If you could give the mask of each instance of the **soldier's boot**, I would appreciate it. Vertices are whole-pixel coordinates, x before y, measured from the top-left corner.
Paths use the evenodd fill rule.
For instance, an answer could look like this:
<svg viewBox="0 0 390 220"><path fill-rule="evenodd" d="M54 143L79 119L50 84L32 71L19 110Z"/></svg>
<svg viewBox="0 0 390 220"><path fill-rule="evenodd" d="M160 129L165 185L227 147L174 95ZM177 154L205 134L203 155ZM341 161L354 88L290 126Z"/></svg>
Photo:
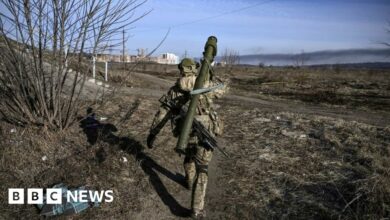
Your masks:
<svg viewBox="0 0 390 220"><path fill-rule="evenodd" d="M190 162L186 162L184 163L185 177L187 188L187 189L192 190L194 184L196 173L196 169L195 162L191 161Z"/></svg>
<svg viewBox="0 0 390 220"><path fill-rule="evenodd" d="M199 165L198 172L198 176L196 180L195 187L193 191L192 200L192 217L198 219L204 218L206 214L204 210L205 197L208 179L207 170L207 165Z"/></svg>
<svg viewBox="0 0 390 220"><path fill-rule="evenodd" d="M200 210L202 211L192 212L191 214L191 218L194 219L202 219L206 218L206 215L204 210Z"/></svg>

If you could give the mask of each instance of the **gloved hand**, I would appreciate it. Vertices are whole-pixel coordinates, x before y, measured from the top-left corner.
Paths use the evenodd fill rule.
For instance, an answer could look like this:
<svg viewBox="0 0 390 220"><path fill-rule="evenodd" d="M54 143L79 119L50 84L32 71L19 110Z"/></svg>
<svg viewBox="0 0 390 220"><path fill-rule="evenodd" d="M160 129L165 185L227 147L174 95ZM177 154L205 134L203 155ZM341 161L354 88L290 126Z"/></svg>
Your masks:
<svg viewBox="0 0 390 220"><path fill-rule="evenodd" d="M151 133L150 133L147 138L147 145L149 149L152 149L153 148L153 144L156 138L156 135Z"/></svg>
<svg viewBox="0 0 390 220"><path fill-rule="evenodd" d="M186 153L186 151L180 148L176 148L178 147L174 148L175 152L179 154L180 157L183 153L184 156Z"/></svg>

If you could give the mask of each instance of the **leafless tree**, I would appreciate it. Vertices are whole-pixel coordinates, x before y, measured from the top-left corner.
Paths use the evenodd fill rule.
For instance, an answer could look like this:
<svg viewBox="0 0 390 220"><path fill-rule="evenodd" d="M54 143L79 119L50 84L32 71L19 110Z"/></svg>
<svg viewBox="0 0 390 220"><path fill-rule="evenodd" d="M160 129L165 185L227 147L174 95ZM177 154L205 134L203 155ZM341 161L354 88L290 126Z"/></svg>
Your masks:
<svg viewBox="0 0 390 220"><path fill-rule="evenodd" d="M386 31L390 36L390 22L389 20L386 30ZM382 43L382 44L388 47L390 47L390 41L385 42L387 41L383 42Z"/></svg>
<svg viewBox="0 0 390 220"><path fill-rule="evenodd" d="M233 71L233 67L238 64L240 63L240 57L239 52L232 49L225 49L221 57L221 63L223 67L224 65L225 70L227 73L231 73Z"/></svg>
<svg viewBox="0 0 390 220"><path fill-rule="evenodd" d="M259 62L258 65L259 68L264 68L265 66L266 65L262 62Z"/></svg>
<svg viewBox="0 0 390 220"><path fill-rule="evenodd" d="M303 67L309 59L309 56L304 52L306 51L302 50L301 53L297 54L293 56L293 60L294 66L299 67Z"/></svg>
<svg viewBox="0 0 390 220"><path fill-rule="evenodd" d="M224 53L222 54L221 61L225 63L227 66L231 66L236 65L240 63L240 56L238 51L231 49L225 49Z"/></svg>
<svg viewBox="0 0 390 220"><path fill-rule="evenodd" d="M52 129L65 129L75 121L77 112L82 105L81 96L90 66L88 63L91 57L109 48L118 46L121 42L120 33L130 25L147 15L150 11L138 13L139 9L147 0L0 0L0 7L4 9L0 13L0 47L2 51L0 55L0 96L1 100L0 111L4 118L12 122L22 124L36 124L45 126ZM68 64L77 71L70 73Z"/></svg>

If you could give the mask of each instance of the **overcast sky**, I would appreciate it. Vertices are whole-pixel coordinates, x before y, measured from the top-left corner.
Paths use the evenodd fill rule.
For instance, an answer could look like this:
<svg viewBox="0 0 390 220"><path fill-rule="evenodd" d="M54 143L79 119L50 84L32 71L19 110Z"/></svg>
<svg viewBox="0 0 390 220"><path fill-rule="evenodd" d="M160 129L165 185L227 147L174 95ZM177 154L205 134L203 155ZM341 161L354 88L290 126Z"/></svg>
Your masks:
<svg viewBox="0 0 390 220"><path fill-rule="evenodd" d="M215 35L218 39L220 49L228 48L236 50L243 54L270 53L296 53L302 50L309 51L360 48L379 48L384 47L377 42L390 40L390 34L386 33L386 29L389 25L390 19L390 0L312 0L308 1L298 0L270 0L266 1L256 0L193 0L189 1L177 0L150 0L138 10L153 10L148 16L134 25L134 29L127 31L130 36L127 46L131 54L136 53L136 48L146 48L150 50L158 44L170 26L171 31L167 39L162 46L156 53L173 52L181 57L187 49L189 56L201 56L204 44L208 36Z"/></svg>

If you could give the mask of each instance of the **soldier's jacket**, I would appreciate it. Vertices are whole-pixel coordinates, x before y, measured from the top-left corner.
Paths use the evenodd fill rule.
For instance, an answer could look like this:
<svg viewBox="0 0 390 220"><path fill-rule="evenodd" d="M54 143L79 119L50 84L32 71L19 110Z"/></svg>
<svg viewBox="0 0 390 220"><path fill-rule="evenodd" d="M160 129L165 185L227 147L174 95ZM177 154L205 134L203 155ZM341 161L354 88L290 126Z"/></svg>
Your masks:
<svg viewBox="0 0 390 220"><path fill-rule="evenodd" d="M211 134L218 135L222 134L223 127L222 123L213 107L212 98L217 98L221 96L225 91L224 89L220 89L204 94L200 95L199 102L196 111L195 119L202 123L208 130ZM190 97L189 93L193 88L195 83L196 77L195 75L188 75L182 77L178 79L174 86L171 87L167 93L166 98L173 101L177 107L185 105L189 105L189 101ZM151 133L159 133L155 131L160 123L165 119L170 118L171 122L173 133L177 137L180 133L180 129L181 123L185 118L177 117L180 112L172 112L167 106L161 105L160 109L156 114L153 122L151 128ZM214 83L206 80L204 88L215 85ZM191 134L192 138L195 135Z"/></svg>

